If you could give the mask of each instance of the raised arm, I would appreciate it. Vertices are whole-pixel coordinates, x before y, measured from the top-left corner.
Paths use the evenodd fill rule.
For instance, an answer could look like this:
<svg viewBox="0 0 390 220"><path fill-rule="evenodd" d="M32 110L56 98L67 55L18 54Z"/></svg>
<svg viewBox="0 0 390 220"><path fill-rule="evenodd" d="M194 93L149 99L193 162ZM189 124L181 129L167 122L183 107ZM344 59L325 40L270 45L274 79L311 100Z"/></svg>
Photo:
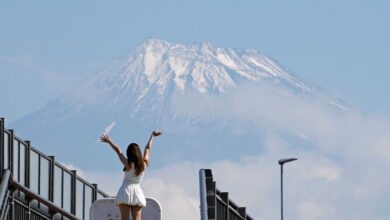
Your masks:
<svg viewBox="0 0 390 220"><path fill-rule="evenodd" d="M122 154L120 149L111 139L108 135L105 134L100 137L100 141L105 143L109 144L114 151L115 151L119 158L121 162L126 168L126 169L130 169L131 168L127 161L126 157Z"/></svg>
<svg viewBox="0 0 390 220"><path fill-rule="evenodd" d="M158 131L153 131L149 139L144 151L144 156L143 158L146 165L149 165L150 155L151 149L153 142L154 137L160 136L162 133Z"/></svg>

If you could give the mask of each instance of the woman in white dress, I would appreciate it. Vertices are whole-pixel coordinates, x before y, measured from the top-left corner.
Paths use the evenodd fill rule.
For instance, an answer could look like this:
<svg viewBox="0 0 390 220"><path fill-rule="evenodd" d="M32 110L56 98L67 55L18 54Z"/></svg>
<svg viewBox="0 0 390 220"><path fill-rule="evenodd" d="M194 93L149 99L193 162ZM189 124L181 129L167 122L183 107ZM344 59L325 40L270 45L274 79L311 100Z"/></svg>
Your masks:
<svg viewBox="0 0 390 220"><path fill-rule="evenodd" d="M146 206L146 201L142 190L139 184L141 182L144 175L144 171L146 167L149 163L151 147L153 142L154 137L161 135L161 132L153 131L146 146L144 150L144 154L142 156L141 150L138 144L134 143L130 143L126 151L126 156L124 156L120 149L111 139L108 135L102 135L100 138L101 142L108 143L117 154L120 160L123 165L124 177L123 183L118 191L115 201L118 206L119 206L122 220L129 220L130 211L134 220L141 220L141 212L142 208Z"/></svg>

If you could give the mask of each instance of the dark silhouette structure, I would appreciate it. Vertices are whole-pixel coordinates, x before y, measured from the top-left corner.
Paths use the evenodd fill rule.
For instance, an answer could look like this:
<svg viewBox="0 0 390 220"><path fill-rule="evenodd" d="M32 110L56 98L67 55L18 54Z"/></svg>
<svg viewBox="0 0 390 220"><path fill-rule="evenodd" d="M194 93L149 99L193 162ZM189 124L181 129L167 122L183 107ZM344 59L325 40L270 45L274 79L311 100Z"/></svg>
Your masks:
<svg viewBox="0 0 390 220"><path fill-rule="evenodd" d="M227 192L222 192L216 188L216 183L213 179L212 171L209 169L202 169L199 171L200 189L201 215L201 220L254 220L246 212L246 208L237 206L229 197Z"/></svg>
<svg viewBox="0 0 390 220"><path fill-rule="evenodd" d="M68 169L56 161L54 156L48 156L31 146L31 142L20 138L16 136L13 130L4 128L4 118L0 118L0 176L1 180L0 191L0 220L6 219L11 220L35 220L58 219L78 219L89 220L89 210L93 202L98 199L107 197L109 196L97 188L97 184L92 184L77 175L77 171Z"/></svg>

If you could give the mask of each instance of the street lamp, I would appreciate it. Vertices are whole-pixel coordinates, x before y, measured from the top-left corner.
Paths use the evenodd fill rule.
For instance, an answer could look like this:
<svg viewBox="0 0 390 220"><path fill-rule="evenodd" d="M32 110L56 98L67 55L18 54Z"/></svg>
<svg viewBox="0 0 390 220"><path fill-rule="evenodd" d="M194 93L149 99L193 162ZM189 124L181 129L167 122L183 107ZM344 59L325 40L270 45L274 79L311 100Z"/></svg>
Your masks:
<svg viewBox="0 0 390 220"><path fill-rule="evenodd" d="M297 160L297 158L285 158L287 159L282 159L278 160L278 162L281 168L281 220L283 220L283 165L286 163L291 162Z"/></svg>

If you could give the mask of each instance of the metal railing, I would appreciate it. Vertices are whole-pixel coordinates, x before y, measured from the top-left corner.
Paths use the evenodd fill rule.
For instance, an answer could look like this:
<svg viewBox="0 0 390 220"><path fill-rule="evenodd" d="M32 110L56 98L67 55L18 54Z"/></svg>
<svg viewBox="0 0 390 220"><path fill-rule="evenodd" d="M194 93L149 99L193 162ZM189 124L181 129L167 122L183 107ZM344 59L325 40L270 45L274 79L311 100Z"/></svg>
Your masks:
<svg viewBox="0 0 390 220"><path fill-rule="evenodd" d="M13 196L9 195L16 193L14 192L23 193L28 205L33 201L39 202L39 203L48 207L48 212L53 216L57 214L71 220L77 220L77 217L70 213L60 208L56 205L48 200L40 196L29 189L10 178L11 175L9 170L5 170L1 183L0 190L0 219L8 218L7 217L8 212L10 203L6 200L14 200ZM32 207L26 207L20 202L18 206L14 206L13 210L15 210L14 217L17 212L20 216L14 219L24 219L23 216L26 216L31 213L31 210L26 210L24 213L21 209L25 208L29 209ZM15 202L12 202L11 205L15 205Z"/></svg>
<svg viewBox="0 0 390 220"><path fill-rule="evenodd" d="M9 189L8 191L9 186L10 176L10 171L8 170L6 170L3 175L0 185L0 220L2 220L6 215L8 211L8 201L7 201L9 194Z"/></svg>
<svg viewBox="0 0 390 220"><path fill-rule="evenodd" d="M0 177L2 177L6 169L9 169L13 178L17 185L25 188L61 209L77 217L77 219L89 219L89 208L96 199L108 197L109 196L97 188L97 184L92 184L77 175L77 171L68 169L64 166L56 161L54 156L48 156L32 146L30 141L19 138L12 129L6 129L4 126L5 123L4 118L0 118ZM36 208L43 215L50 216L48 205L43 202L38 202L35 200L29 204L24 191L19 189L9 196L14 197L15 205L20 205L21 210L23 206Z"/></svg>
<svg viewBox="0 0 390 220"><path fill-rule="evenodd" d="M233 201L229 199L228 193L219 191L216 187L216 183L213 179L212 172L210 169L200 169L199 173L200 187L201 216L201 220L252 220L253 218L249 216L246 212L246 208L237 206Z"/></svg>

